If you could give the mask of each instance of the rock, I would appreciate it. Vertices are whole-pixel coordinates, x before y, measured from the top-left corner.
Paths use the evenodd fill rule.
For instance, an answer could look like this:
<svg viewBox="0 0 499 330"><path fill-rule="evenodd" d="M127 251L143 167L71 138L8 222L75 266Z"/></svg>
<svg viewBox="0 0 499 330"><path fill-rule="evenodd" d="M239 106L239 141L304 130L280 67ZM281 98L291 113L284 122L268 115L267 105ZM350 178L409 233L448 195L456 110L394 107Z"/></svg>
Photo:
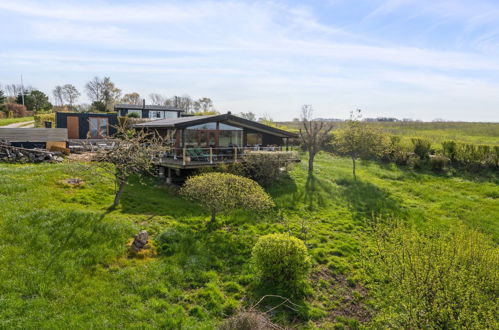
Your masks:
<svg viewBox="0 0 499 330"><path fill-rule="evenodd" d="M143 230L141 230L135 237L131 247L136 252L138 252L143 249L148 242L148 235L147 231Z"/></svg>

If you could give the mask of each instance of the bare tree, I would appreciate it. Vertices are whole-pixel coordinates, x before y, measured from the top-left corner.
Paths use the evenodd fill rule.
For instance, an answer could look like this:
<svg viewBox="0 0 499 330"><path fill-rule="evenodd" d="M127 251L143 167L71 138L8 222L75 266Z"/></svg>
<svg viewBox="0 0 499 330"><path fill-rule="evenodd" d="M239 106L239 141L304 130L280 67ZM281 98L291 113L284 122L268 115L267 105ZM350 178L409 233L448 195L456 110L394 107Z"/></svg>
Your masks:
<svg viewBox="0 0 499 330"><path fill-rule="evenodd" d="M301 122L300 135L303 147L308 151L308 173L312 175L314 166L314 160L317 153L325 147L330 138L330 133L333 128L333 124L329 122L319 121L314 121L312 117L313 113L313 109L311 105L303 105L301 115Z"/></svg>
<svg viewBox="0 0 499 330"><path fill-rule="evenodd" d="M142 104L142 101L139 93L135 92L131 92L133 93L129 93L125 94L121 100L122 103L129 104L139 105Z"/></svg>
<svg viewBox="0 0 499 330"><path fill-rule="evenodd" d="M65 84L62 88L63 97L68 103L70 108L73 108L73 106L76 101L81 94L80 93L74 85L70 84Z"/></svg>
<svg viewBox="0 0 499 330"><path fill-rule="evenodd" d="M116 192L113 205L114 208L119 204L126 185L132 175L152 174L154 157L164 152L163 140L158 134L142 131L132 130L128 130L123 126L118 126L116 136L117 140L113 148L109 150L99 150L94 160L98 161L101 167L107 172L115 176Z"/></svg>
<svg viewBox="0 0 499 330"><path fill-rule="evenodd" d="M155 105L165 105L166 98L162 95L157 93L151 93L149 96L149 98L152 104Z"/></svg>
<svg viewBox="0 0 499 330"><path fill-rule="evenodd" d="M102 101L103 99L103 91L104 87L102 82L99 77L95 77L85 85L85 88L88 96L91 101L95 102Z"/></svg>
<svg viewBox="0 0 499 330"><path fill-rule="evenodd" d="M8 97L12 98L16 98L22 91L22 85L18 84L8 84L5 86L5 90Z"/></svg>
<svg viewBox="0 0 499 330"><path fill-rule="evenodd" d="M247 113L242 112L238 115L241 117L245 119L252 120L252 121L256 121L256 117L257 118L255 113L251 112L247 112Z"/></svg>
<svg viewBox="0 0 499 330"><path fill-rule="evenodd" d="M64 106L64 96L63 87L62 87L58 85L53 89L52 93L55 99L57 105L62 106Z"/></svg>

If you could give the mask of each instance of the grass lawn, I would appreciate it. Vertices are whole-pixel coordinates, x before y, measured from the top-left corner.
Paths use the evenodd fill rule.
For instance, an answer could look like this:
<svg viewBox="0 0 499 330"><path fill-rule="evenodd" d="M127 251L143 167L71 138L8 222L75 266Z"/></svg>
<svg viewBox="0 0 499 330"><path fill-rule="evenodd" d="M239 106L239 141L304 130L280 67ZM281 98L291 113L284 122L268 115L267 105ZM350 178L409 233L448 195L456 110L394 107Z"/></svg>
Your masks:
<svg viewBox="0 0 499 330"><path fill-rule="evenodd" d="M155 185L152 181L147 185L134 184L125 190L121 207L111 212L107 208L112 204L114 185L91 173L79 170L78 164L0 165L0 252L0 328L50 329L55 328L184 328L211 329L242 306L251 306L264 292L254 290L253 271L250 262L251 249L259 236L269 233L290 232L306 241L314 261L311 286L305 299L296 302L301 306L291 319L281 312L274 320L282 323L291 322L303 328L328 328L339 322L352 327L361 322L368 326L374 311L363 283L364 270L361 255L370 240L369 223L382 219L398 219L411 222L418 226L437 226L443 229L463 223L482 231L496 242L499 238L499 179L495 174L452 176L424 173L368 162L359 166L358 183L351 181L351 161L322 154L317 157L315 177L307 177L306 161L296 166L290 175L268 189L281 211L278 216L258 217L248 212L238 211L218 217L219 228L207 230L208 213L195 204L179 198L172 188ZM171 244L143 254L138 257L129 257L126 245L140 229L145 229L157 239L165 230ZM65 178L81 177L85 183L77 188L65 183Z"/></svg>
<svg viewBox="0 0 499 330"><path fill-rule="evenodd" d="M34 119L34 117L23 117L21 118L8 118L0 119L0 127L20 122L31 121L35 120Z"/></svg>

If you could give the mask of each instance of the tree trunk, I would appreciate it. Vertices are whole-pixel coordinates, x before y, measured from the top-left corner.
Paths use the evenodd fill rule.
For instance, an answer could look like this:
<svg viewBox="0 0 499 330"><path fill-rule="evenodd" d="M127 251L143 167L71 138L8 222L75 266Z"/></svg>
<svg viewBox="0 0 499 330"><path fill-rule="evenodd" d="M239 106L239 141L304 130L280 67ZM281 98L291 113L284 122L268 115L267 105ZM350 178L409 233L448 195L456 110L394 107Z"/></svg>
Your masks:
<svg viewBox="0 0 499 330"><path fill-rule="evenodd" d="M121 198L124 191L124 190L126 183L125 181L119 183L119 188L115 196L114 203L113 202L113 207L115 207L119 205L120 201Z"/></svg>
<svg viewBox="0 0 499 330"><path fill-rule="evenodd" d="M309 152L308 170L308 173L311 174L313 173L314 163L314 159L316 154L312 152Z"/></svg>
<svg viewBox="0 0 499 330"><path fill-rule="evenodd" d="M356 164L355 159L356 158L352 157L353 166L352 170L353 168L353 176L355 181L357 181L356 174Z"/></svg>
<svg viewBox="0 0 499 330"><path fill-rule="evenodd" d="M217 211L213 210L211 212L211 218L210 222L213 223L215 223L216 219L216 212Z"/></svg>

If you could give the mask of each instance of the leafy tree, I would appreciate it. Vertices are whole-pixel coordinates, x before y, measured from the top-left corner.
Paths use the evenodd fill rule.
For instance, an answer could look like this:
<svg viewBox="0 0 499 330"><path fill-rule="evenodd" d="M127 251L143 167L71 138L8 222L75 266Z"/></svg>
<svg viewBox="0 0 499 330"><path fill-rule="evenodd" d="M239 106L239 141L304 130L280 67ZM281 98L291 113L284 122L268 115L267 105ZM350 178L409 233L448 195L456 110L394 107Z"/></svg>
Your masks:
<svg viewBox="0 0 499 330"><path fill-rule="evenodd" d="M308 173L312 175L314 166L314 160L317 153L325 148L330 139L330 132L333 128L332 123L321 121L316 121L312 119L313 109L311 105L304 105L302 108L300 135L302 144L304 148L308 153Z"/></svg>
<svg viewBox="0 0 499 330"><path fill-rule="evenodd" d="M189 178L181 189L181 194L191 199L198 201L207 209L211 211L211 223L215 222L218 213L235 209L240 208L257 212L266 211L273 207L274 203L269 195L253 180L239 176L227 173L207 173Z"/></svg>
<svg viewBox="0 0 499 330"><path fill-rule="evenodd" d="M48 96L44 93L38 90L32 90L28 93L26 90L24 97L24 103L28 111L33 111L37 112L40 111L44 111L52 109L52 105L49 101ZM22 96L23 95L19 94L16 99L16 103L22 104Z"/></svg>
<svg viewBox="0 0 499 330"><path fill-rule="evenodd" d="M129 93L125 94L121 100L122 103L129 104L139 105L142 104L142 101L139 93L133 92L131 93Z"/></svg>
<svg viewBox="0 0 499 330"><path fill-rule="evenodd" d="M146 173L152 174L153 166L152 159L163 151L163 140L158 136L143 131L129 130L121 126L117 128L114 147L108 150L99 150L95 158L96 161L100 162L100 167L113 174L115 179L116 191L113 207L119 205L120 200L129 179L133 175L140 175Z"/></svg>
<svg viewBox="0 0 499 330"><path fill-rule="evenodd" d="M53 89L52 93L55 99L57 105L64 106L64 98L63 87L61 86L57 86Z"/></svg>
<svg viewBox="0 0 499 330"><path fill-rule="evenodd" d="M62 87L63 91L63 94L64 100L68 102L70 108L73 108L73 106L76 101L81 94L80 93L74 85L70 84L66 84Z"/></svg>
<svg viewBox="0 0 499 330"><path fill-rule="evenodd" d="M361 110L359 109L351 113L350 119L346 123L346 129L340 134L334 144L337 153L341 155L348 155L352 160L352 170L355 181L356 179L356 160L360 158L363 159L368 159L382 153L385 144L383 140L383 135L378 131L367 123L360 120L361 118Z"/></svg>

